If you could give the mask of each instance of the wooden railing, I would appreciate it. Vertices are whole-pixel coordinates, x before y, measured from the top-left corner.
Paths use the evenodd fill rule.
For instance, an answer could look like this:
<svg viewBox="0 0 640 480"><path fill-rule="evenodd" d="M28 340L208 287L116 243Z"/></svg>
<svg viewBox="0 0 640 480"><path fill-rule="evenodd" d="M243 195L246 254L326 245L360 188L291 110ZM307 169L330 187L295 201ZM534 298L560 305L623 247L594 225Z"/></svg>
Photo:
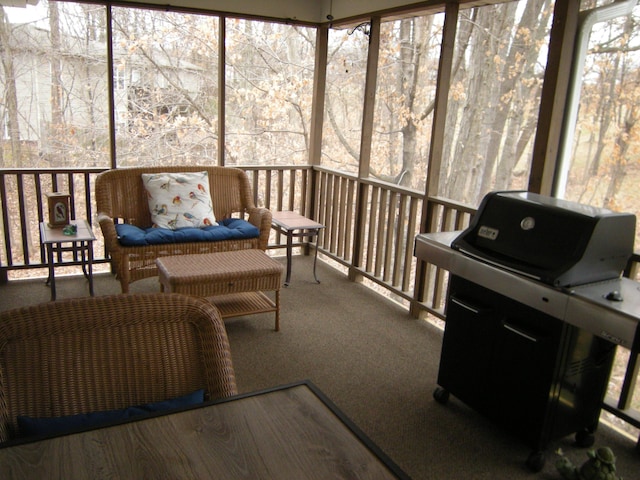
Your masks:
<svg viewBox="0 0 640 480"><path fill-rule="evenodd" d="M403 189L397 186L369 180L359 181L356 176L321 167L241 167L247 171L253 187L256 204L275 210L292 210L308 216L326 226L318 240L319 252L348 269L350 277L363 277L380 286L386 294L410 302L413 297L413 281L416 263L413 253L413 242L419 231L419 220L423 197L419 192ZM279 248L283 246L280 238L276 237L269 248Z"/></svg>
<svg viewBox="0 0 640 480"><path fill-rule="evenodd" d="M416 284L414 308L419 308L424 310L429 314L444 320L446 317L444 309L449 276L449 272L433 264L425 264L423 278L418 278ZM475 212L474 208L439 197L430 197L427 202L426 217L427 232L447 232L464 230L469 224L472 217Z"/></svg>
<svg viewBox="0 0 640 480"><path fill-rule="evenodd" d="M352 280L368 279L375 290L420 312L446 320L445 304L448 272L429 264L424 268L424 278L416 278L416 272L420 270L413 255L414 239L419 232L421 212L426 212L426 223L428 232L463 230L475 212L473 208L438 197L429 197L425 208L422 193L369 179L363 180L351 175L321 167L285 167L243 166L252 183L256 204L274 210L292 210L311 217L325 226L318 241L320 253L345 268ZM96 209L93 193L95 178L103 169L91 168L79 169L0 169L0 196L2 219L0 246L0 283L8 281L10 271L19 276L31 274L46 267L46 254L39 240L39 223L47 218L45 196L46 192L61 191L71 195L71 218L87 218L93 225L97 240L93 245L96 263L108 262L101 233L93 220ZM640 428L640 415L634 406L633 395L638 375L638 352L630 351L623 379L614 399L609 399L605 408L635 427ZM638 280L640 256L635 254L625 274ZM271 249L282 248L283 242L274 231L270 244ZM61 264L76 265L76 258L59 258ZM300 246L308 250L309 246L301 242Z"/></svg>
<svg viewBox="0 0 640 480"><path fill-rule="evenodd" d="M46 267L46 252L39 239L39 222L47 221L47 210L45 194L49 192L62 192L70 194L70 218L87 218L91 224L95 205L92 193L96 175L104 169L0 169L0 201L2 208L2 219L0 259L0 282L7 282L9 271L33 271ZM63 257L61 263L76 264L76 259ZM101 235L94 248L97 252L103 244ZM96 256L96 262L105 262L104 253Z"/></svg>

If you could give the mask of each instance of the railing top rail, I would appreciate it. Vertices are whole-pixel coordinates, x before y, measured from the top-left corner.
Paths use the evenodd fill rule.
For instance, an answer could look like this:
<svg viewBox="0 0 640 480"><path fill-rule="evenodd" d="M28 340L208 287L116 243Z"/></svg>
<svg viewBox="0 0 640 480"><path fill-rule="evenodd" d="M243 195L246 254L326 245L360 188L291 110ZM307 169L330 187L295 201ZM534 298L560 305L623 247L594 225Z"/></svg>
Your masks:
<svg viewBox="0 0 640 480"><path fill-rule="evenodd" d="M97 173L110 169L107 167L102 168L98 167L90 167L86 168L78 167L69 167L65 168L53 167L51 168L0 168L0 174L7 175L43 174L60 174Z"/></svg>
<svg viewBox="0 0 640 480"><path fill-rule="evenodd" d="M0 174L10 175L37 174L51 174L80 173L100 173L110 169L110 167L54 167L50 168L0 168ZM286 166L276 165L272 166L266 165L229 165L229 167L238 168L242 170L307 170L314 168L313 166L297 165ZM117 167L120 169L135 168L133 167Z"/></svg>
<svg viewBox="0 0 640 480"><path fill-rule="evenodd" d="M397 193L408 195L412 197L419 198L423 198L424 194L423 192L398 185L388 182L376 179L367 178L359 180L364 184L379 187L386 189L392 192Z"/></svg>
<svg viewBox="0 0 640 480"><path fill-rule="evenodd" d="M477 208L470 205L466 205L443 197L433 196L428 197L428 201L434 203L441 205L447 208L455 209L465 213L476 214Z"/></svg>
<svg viewBox="0 0 640 480"><path fill-rule="evenodd" d="M357 175L352 173L348 173L334 168L323 166L313 166L313 170L319 171L320 172L324 172L332 174L337 175L354 180L357 180Z"/></svg>
<svg viewBox="0 0 640 480"><path fill-rule="evenodd" d="M285 170L289 171L294 170L310 170L314 167L310 165L227 165L227 166L244 170L252 171L261 170Z"/></svg>

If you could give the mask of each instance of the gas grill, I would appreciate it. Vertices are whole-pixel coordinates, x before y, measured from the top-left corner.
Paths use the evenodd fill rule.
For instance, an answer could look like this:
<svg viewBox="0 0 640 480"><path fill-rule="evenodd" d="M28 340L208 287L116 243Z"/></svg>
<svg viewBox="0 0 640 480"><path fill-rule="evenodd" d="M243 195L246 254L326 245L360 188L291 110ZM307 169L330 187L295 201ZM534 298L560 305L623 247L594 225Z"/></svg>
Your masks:
<svg viewBox="0 0 640 480"><path fill-rule="evenodd" d="M566 287L619 277L633 252L635 232L635 215L619 213L527 192L494 192L485 196L469 228L453 241L452 248L483 261L508 269L550 285Z"/></svg>
<svg viewBox="0 0 640 480"><path fill-rule="evenodd" d="M526 461L529 468L537 472L544 466L546 445L551 441L575 433L578 445L592 445L617 344L636 351L640 346L640 284L620 276L634 250L635 216L525 192L494 192L485 196L469 227L465 231L417 235L415 243L415 257L450 271L445 328L435 399L444 404L453 395L517 436L534 450Z"/></svg>

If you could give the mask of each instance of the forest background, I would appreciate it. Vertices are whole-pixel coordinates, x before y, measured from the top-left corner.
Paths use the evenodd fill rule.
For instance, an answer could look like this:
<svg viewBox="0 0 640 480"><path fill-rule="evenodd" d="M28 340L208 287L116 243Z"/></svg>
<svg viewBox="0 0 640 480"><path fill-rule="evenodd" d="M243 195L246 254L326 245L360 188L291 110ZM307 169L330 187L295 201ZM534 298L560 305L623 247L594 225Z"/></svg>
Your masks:
<svg viewBox="0 0 640 480"><path fill-rule="evenodd" d="M229 165L297 165L308 164L315 51L315 28L228 18L225 23L225 118L218 118L219 18L215 17L114 7L112 23L117 166L217 162L219 121L225 121L225 163ZM443 168L436 195L475 206L489 190L526 189L553 9L552 0L532 0L471 9L460 12L452 86L449 101ZM0 119L4 136L0 167L109 167L110 159L106 17L104 6L42 0L27 23L12 23L4 7L0 8L0 43L2 54ZM638 213L638 105L640 74L637 7L632 14L595 27L586 61L566 197L583 203ZM370 173L375 178L424 192L444 14L435 14L382 22ZM361 150L362 112L369 36L366 25L330 30L325 118L321 164L343 171L357 174ZM597 5L583 0L583 10Z"/></svg>

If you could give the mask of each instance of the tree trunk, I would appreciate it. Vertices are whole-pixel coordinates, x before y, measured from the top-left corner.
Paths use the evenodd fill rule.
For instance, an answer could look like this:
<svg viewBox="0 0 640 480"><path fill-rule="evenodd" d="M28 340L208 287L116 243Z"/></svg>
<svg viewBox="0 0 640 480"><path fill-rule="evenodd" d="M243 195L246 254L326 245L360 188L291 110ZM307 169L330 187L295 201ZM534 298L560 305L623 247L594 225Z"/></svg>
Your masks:
<svg viewBox="0 0 640 480"><path fill-rule="evenodd" d="M499 59L497 47L494 43L496 39L504 38L504 25L501 21L500 15L496 15L496 8L480 8L473 28L469 45L472 50L468 55L469 59L469 67L466 73L469 80L465 83L469 86L465 92L465 106L453 157L451 174L446 194L447 198L456 198L466 203L476 203L484 168L493 169L493 163L486 155L490 131L492 127L497 102L492 78L486 73L495 71L496 63Z"/></svg>
<svg viewBox="0 0 640 480"><path fill-rule="evenodd" d="M62 112L63 94L62 71L60 56L61 52L60 20L58 3L54 1L49 3L49 20L51 40L52 53L49 58L51 71L51 125L54 138L63 126L63 116Z"/></svg>
<svg viewBox="0 0 640 480"><path fill-rule="evenodd" d="M602 108L600 113L599 130L597 144L595 152L590 162L590 167L589 172L591 176L597 176L599 171L602 155L606 146L606 135L612 120L612 99L615 98L615 91L616 83L614 80L617 76L619 65L619 56L616 56L613 62L613 66L610 74L606 77L601 76L600 80L602 88Z"/></svg>
<svg viewBox="0 0 640 480"><path fill-rule="evenodd" d="M539 56L539 45L546 32L546 26L551 10L548 6L549 0L534 0L526 3L525 10L517 27L517 32L504 65L502 76L504 78L499 95L499 101L505 100L503 105L498 109L487 152L487 157L497 159L495 188L510 188L510 182L513 172L529 139L524 135L533 133L533 128L523 129L522 125L527 118L536 117L536 112L530 110L529 99L538 98L539 84L536 80L535 66ZM491 190L491 172L485 171L480 193ZM518 132L525 134L518 139Z"/></svg>
<svg viewBox="0 0 640 480"><path fill-rule="evenodd" d="M462 113L462 106L465 101L463 94L459 89L455 89L450 95L446 119L447 130L445 134L446 138L443 144L443 153L442 166L438 183L442 190L431 194L450 196L450 190L448 186L453 170L456 166L456 152L459 145L457 140L461 134L455 128ZM452 86L462 84L467 74L464 58L471 41L477 20L478 9L470 9L471 17L466 21L460 21L456 42L455 58L452 70ZM466 17L467 11L460 13L461 19ZM460 200L457 196L448 198Z"/></svg>
<svg viewBox="0 0 640 480"><path fill-rule="evenodd" d="M623 127L616 138L613 158L610 170L610 177L608 187L603 202L605 207L614 210L618 210L615 201L615 196L619 191L624 179L626 172L627 160L626 156L628 151L629 145L628 139L630 138L633 128L638 121L635 104L624 121Z"/></svg>
<svg viewBox="0 0 640 480"><path fill-rule="evenodd" d="M401 35L400 43L401 49L401 64L402 72L400 78L402 83L401 88L405 98L406 112L413 112L414 108L420 63L423 48L425 44L423 36L425 30L420 26L421 20L414 18L402 20L400 29ZM417 143L416 138L417 131L413 115L409 114L406 118L400 119L403 123L401 128L402 138L402 164L395 181L404 186L411 187L411 178L415 163L416 147Z"/></svg>

